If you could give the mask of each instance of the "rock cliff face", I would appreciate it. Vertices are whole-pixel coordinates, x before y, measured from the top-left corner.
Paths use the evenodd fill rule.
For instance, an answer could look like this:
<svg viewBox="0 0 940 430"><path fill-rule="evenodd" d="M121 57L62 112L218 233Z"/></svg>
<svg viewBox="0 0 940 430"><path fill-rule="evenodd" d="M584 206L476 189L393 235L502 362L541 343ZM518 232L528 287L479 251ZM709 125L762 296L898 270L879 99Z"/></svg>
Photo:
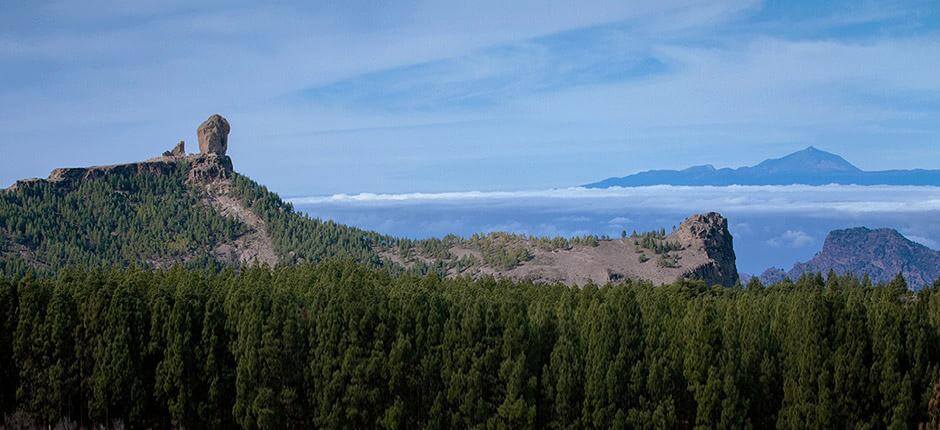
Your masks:
<svg viewBox="0 0 940 430"><path fill-rule="evenodd" d="M737 282L739 277L736 266L736 258L733 247L733 239L728 229L727 219L715 212L693 215L683 221L673 236L679 243L692 248L705 255L709 259L706 263L690 269L684 277L704 280L708 283L729 286L733 285Z"/></svg>
<svg viewBox="0 0 940 430"><path fill-rule="evenodd" d="M902 274L912 288L917 289L931 283L940 278L940 251L936 251L909 240L893 229L871 229L861 227L849 229L831 231L827 237L821 251L806 263L797 263L789 273L792 280L805 273L817 273L827 274L830 270L840 274L868 275L873 282L888 282L898 274Z"/></svg>
<svg viewBox="0 0 940 430"><path fill-rule="evenodd" d="M162 156L139 162L99 166L54 169L46 179L30 179L18 181L9 189L15 189L35 182L46 181L61 187L70 187L81 181L98 179L114 175L122 176L147 174L158 175L167 175L176 171L179 163L189 163L188 180L192 183L209 183L216 180L231 179L233 172L232 160L225 155L228 145L227 135L230 129L228 121L218 114L211 116L197 128L200 146L200 154L192 155L186 154L184 141L180 141L172 150L163 152Z"/></svg>
<svg viewBox="0 0 940 430"><path fill-rule="evenodd" d="M233 171L232 163L230 157L211 154L206 155L193 155L182 157L160 157L145 161L113 165L54 169L46 179L33 179L17 181L12 188L14 188L41 181L45 181L64 188L72 187L83 181L99 179L110 176L153 175L168 175L176 172L180 163L189 163L188 176L189 181L196 183L206 183L214 180L231 178Z"/></svg>
<svg viewBox="0 0 940 430"><path fill-rule="evenodd" d="M196 183L207 183L217 180L226 180L231 178L234 172L232 162L230 157L224 155L208 154L193 156L185 158L190 163L190 167L188 175L188 181Z"/></svg>

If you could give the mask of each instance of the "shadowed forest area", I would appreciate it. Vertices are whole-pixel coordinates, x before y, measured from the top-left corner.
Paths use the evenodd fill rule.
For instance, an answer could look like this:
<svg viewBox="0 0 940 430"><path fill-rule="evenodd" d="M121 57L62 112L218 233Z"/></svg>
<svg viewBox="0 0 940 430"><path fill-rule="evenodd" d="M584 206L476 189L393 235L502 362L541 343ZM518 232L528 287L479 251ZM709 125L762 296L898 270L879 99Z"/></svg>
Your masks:
<svg viewBox="0 0 940 430"><path fill-rule="evenodd" d="M640 282L578 288L494 280L442 279L436 276L397 275L351 263L331 262L282 268L208 271L178 268L167 270L63 270L53 277L0 277L0 406L7 426L121 424L127 427L248 428L864 428L907 428L940 423L940 284L912 293L901 278L880 286L846 276L806 276L794 282L723 289L689 281L658 287Z"/></svg>

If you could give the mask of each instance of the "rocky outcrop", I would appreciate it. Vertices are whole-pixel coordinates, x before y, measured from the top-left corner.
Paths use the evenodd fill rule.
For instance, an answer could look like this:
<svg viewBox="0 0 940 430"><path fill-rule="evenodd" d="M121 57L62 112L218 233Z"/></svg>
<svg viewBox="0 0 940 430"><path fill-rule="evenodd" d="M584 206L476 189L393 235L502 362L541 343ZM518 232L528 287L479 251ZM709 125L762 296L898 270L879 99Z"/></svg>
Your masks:
<svg viewBox="0 0 940 430"><path fill-rule="evenodd" d="M146 161L131 163L102 166L98 166L75 168L58 168L53 170L46 180L57 185L66 187L71 186L83 181L99 179L114 175L125 176L146 174L157 175L169 175L177 170L177 161L170 159L156 159Z"/></svg>
<svg viewBox="0 0 940 430"><path fill-rule="evenodd" d="M717 213L689 216L672 235L655 238L659 245L670 244L668 251L647 248L639 237L627 237L620 239L601 239L593 243L589 241L560 246L551 245L537 239L505 234L499 235L497 248L509 249L516 255L521 249L528 258L509 268L487 263L483 248L466 241L457 241L446 251L448 256L439 261L439 256L422 254L420 250L402 254L394 249L379 250L385 260L408 267L415 264L432 265L442 262L444 266L456 267L448 272L448 276L490 276L547 283L561 283L574 286L582 286L589 283L600 285L628 280L643 280L658 284L670 283L685 279L701 280L710 285L731 286L739 282L732 239L727 226L727 220Z"/></svg>
<svg viewBox="0 0 940 430"><path fill-rule="evenodd" d="M230 126L227 120L220 115L214 114L201 124L197 130L199 148L201 154L214 154L223 156L227 153L228 139L228 135L230 131Z"/></svg>
<svg viewBox="0 0 940 430"><path fill-rule="evenodd" d="M192 183L208 183L219 180L226 180L231 178L233 174L233 166L230 157L223 155L209 154L205 154L187 158L190 164L188 175L188 181Z"/></svg>
<svg viewBox="0 0 940 430"><path fill-rule="evenodd" d="M897 274L902 274L912 288L918 289L940 279L940 252L909 240L895 230L886 228L873 230L860 227L829 232L821 251L810 260L804 263L797 263L788 274L793 280L806 273L819 273L826 274L832 271L838 274L868 275L873 282L890 282Z"/></svg>
<svg viewBox="0 0 940 430"><path fill-rule="evenodd" d="M186 154L185 149L185 142L181 140L173 149L169 151L165 151L163 154L164 157L185 157Z"/></svg>
<svg viewBox="0 0 940 430"><path fill-rule="evenodd" d="M145 161L113 165L54 169L46 179L31 179L17 181L9 190L25 187L41 183L50 183L60 188L72 188L84 181L100 179L112 176L157 175L168 175L175 174L180 168L184 169L188 182L196 184L204 184L219 180L231 179L233 172L232 160L228 157L212 154L180 157L174 156L159 157Z"/></svg>
<svg viewBox="0 0 940 430"><path fill-rule="evenodd" d="M715 212L704 214L699 214L691 216L682 222L676 231L670 236L688 249L695 250L705 255L709 261L703 264L690 269L684 277L703 280L710 284L717 284L727 286L732 286L737 282L739 277L736 266L736 258L733 247L733 238L728 229L727 219Z"/></svg>
<svg viewBox="0 0 940 430"><path fill-rule="evenodd" d="M163 152L162 156L139 162L100 166L73 168L55 168L46 179L33 179L17 181L9 190L44 182L52 183L60 187L68 188L82 181L98 179L114 175L122 176L147 174L156 175L166 175L173 174L181 167L185 168L187 181L196 184L208 184L218 180L227 180L233 176L233 167L231 159L225 155L228 143L227 138L230 128L229 123L222 116L215 114L201 124L197 130L199 136L200 154L186 156L185 141L180 141L172 150Z"/></svg>

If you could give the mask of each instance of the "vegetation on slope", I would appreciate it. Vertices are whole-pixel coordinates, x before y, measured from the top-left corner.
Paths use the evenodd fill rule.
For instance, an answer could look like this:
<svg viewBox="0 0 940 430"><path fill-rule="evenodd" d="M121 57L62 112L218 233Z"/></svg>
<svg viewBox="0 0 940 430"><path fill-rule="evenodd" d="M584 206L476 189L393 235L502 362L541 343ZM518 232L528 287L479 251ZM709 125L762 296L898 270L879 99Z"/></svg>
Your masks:
<svg viewBox="0 0 940 430"><path fill-rule="evenodd" d="M595 247L610 237L596 236L542 238L508 233L477 234L465 239L452 235L439 239L412 240L396 238L311 217L296 211L274 193L246 177L233 172L221 178L209 178L208 189L199 179L194 183L187 181L191 163L181 161L162 173L140 173L137 169L113 170L108 175L71 181L67 184L42 181L26 183L12 190L0 192L0 274L23 274L30 270L47 275L67 266L94 267L132 266L161 267L182 263L189 267L219 269L237 263L237 259L213 252L221 245L229 245L254 228L221 213L206 202L221 192L254 213L263 223L263 234L268 237L279 262L286 265L335 259L352 261L372 267L384 267L394 272L408 271L417 274L433 273L443 276L464 273L477 274L510 270L532 259L536 253L570 249L580 246ZM643 246L658 254L670 252L679 246L665 241L663 230L661 237L651 233L633 237L638 249ZM678 264L669 254L656 261L663 268Z"/></svg>
<svg viewBox="0 0 940 430"><path fill-rule="evenodd" d="M113 175L97 179L78 182L74 189L67 189L53 183L39 181L0 193L0 253L9 250L0 260L0 273L23 273L30 267L44 272L70 265L89 267L141 264L159 265L185 261L194 267L211 267L217 264L209 257L211 248L217 243L235 238L244 228L238 222L218 215L214 210L200 203L199 198L185 185L186 164L181 162L171 174Z"/></svg>
<svg viewBox="0 0 940 430"><path fill-rule="evenodd" d="M434 238L419 240L398 239L393 250L416 274L437 273L443 276L453 270L459 272L472 267L480 268L486 267L498 270L509 270L531 260L535 250L550 251L569 250L576 246L584 246L597 247L601 241L612 239L605 236L586 235L567 238L563 237L539 237L503 232L493 232L486 234L475 233L467 239L454 235L448 235L440 239ZM455 256L452 251L454 247L479 253L480 258L471 255Z"/></svg>
<svg viewBox="0 0 940 430"><path fill-rule="evenodd" d="M377 246L393 246L397 239L374 232L362 230L333 222L316 219L295 211L290 203L284 201L276 194L246 177L235 173L232 182L232 192L244 205L264 220L280 261L286 264L305 262L318 262L328 259L341 259L354 261L375 267L382 265L382 261L375 250Z"/></svg>
<svg viewBox="0 0 940 430"><path fill-rule="evenodd" d="M160 267L182 262L191 267L220 269L225 265L212 256L212 249L221 243L230 242L244 232L246 227L235 219L221 215L203 201L206 190L186 183L188 164L181 161L170 174L114 174L100 178L77 181L73 188L40 180L0 193L0 274L22 274L29 270L47 274L68 266L105 267L138 265ZM316 262L331 258L349 260L375 267L382 265L374 246L395 243L396 239L328 221L310 218L293 210L290 204L246 177L234 174L230 188L234 196L263 220L281 263Z"/></svg>
<svg viewBox="0 0 940 430"><path fill-rule="evenodd" d="M391 274L351 264L330 264L208 273L175 269L166 271L71 271L52 278L0 278L0 406L9 426L41 425L72 421L134 427L349 428L458 428L481 427L536 428L696 428L910 428L940 417L940 315L940 285L914 293L900 279L876 287L849 277L808 277L763 288L757 282L745 288L708 288L694 281L658 287L643 283L581 288Z"/></svg>

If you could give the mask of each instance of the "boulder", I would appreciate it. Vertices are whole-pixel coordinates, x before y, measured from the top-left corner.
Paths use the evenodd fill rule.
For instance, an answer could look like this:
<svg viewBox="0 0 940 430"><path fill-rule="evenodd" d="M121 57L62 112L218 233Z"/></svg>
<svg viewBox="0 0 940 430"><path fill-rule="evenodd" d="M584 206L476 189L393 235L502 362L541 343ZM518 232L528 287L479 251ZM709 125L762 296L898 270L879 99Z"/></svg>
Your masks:
<svg viewBox="0 0 940 430"><path fill-rule="evenodd" d="M214 114L201 124L197 130L199 148L201 154L210 154L225 155L227 150L227 140L230 129L229 123L225 118L218 114Z"/></svg>

